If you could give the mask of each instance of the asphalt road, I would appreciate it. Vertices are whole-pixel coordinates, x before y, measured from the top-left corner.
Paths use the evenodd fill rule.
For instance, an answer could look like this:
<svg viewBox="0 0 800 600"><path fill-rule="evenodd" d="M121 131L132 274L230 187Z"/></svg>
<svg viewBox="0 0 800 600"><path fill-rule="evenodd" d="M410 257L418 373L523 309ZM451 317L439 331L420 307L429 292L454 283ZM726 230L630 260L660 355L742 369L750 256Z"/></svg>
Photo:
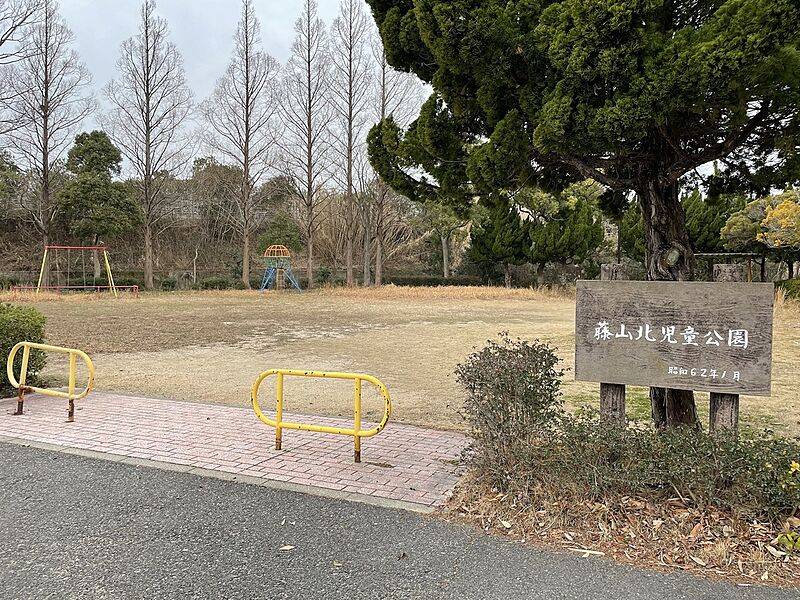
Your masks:
<svg viewBox="0 0 800 600"><path fill-rule="evenodd" d="M799 599L800 592L726 585L681 574L667 575L636 570L605 561L535 550L428 516L192 475L120 464L0 443L0 595L1 599L168 599L209 598L252 599L487 599L655 599Z"/></svg>

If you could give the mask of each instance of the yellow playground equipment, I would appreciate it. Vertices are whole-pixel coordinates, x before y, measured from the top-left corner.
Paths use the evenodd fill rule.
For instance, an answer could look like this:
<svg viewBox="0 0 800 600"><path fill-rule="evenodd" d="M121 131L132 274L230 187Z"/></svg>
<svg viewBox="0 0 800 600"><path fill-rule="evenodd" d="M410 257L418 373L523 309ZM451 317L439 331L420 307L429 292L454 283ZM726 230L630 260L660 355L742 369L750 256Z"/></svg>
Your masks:
<svg viewBox="0 0 800 600"><path fill-rule="evenodd" d="M71 292L78 291L92 291L96 293L107 291L111 292L116 299L119 295L119 291L127 290L138 296L139 285L116 285L112 272L109 256L108 247L100 245L92 246L62 246L46 245L44 248L38 280L36 285L19 285L11 288L16 291L50 291L58 293L65 291ZM96 258L105 272L105 280L96 278L92 266L87 270L86 252L92 253L91 263ZM52 282L51 276L56 280Z"/></svg>
<svg viewBox="0 0 800 600"><path fill-rule="evenodd" d="M86 397L94 386L95 370L93 363L87 354L80 350L24 341L15 345L10 352L7 361L7 375L11 385L19 390L17 410L14 415L23 415L24 393L35 392L51 396L68 398L68 422L74 422L74 401ZM48 352L64 353L69 355L69 375L68 392L26 385L27 376L30 353L32 349ZM84 361L87 367L87 384L83 390L76 392L76 366L78 356ZM23 349L19 379L14 376L14 361L19 349Z"/></svg>
<svg viewBox="0 0 800 600"><path fill-rule="evenodd" d="M275 428L276 432L275 448L280 451L282 443L282 429L291 429L354 436L354 459L356 463L361 462L361 438L374 436L384 429L391 415L391 401L388 391L382 382L370 375L353 373L275 369L271 369L260 374L253 385L251 393L251 400L254 411L261 421ZM344 428L288 422L283 421L283 395L284 379L287 376L354 380L354 428ZM366 381L378 388L384 400L384 414L378 425L368 430L361 430L361 401L362 381ZM258 394L261 383L267 378L274 375L277 377L276 419L271 419L264 415L258 402Z"/></svg>

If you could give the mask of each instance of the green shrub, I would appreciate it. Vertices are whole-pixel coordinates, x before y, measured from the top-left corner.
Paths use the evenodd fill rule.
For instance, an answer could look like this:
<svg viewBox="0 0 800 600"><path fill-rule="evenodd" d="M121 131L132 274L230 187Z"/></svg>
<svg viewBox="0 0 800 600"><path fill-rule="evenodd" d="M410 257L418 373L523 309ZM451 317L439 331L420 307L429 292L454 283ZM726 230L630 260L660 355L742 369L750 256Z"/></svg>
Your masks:
<svg viewBox="0 0 800 600"><path fill-rule="evenodd" d="M37 309L0 303L0 354L3 366L13 346L19 342L25 341L44 343L45 317ZM29 358L27 382L34 386L40 382L39 374L44 367L46 362L44 353L37 350L32 350ZM10 384L4 374L0 381L0 397L6 397L16 395L16 390ZM22 359L22 350L17 355L14 362L14 371L17 377L20 371Z"/></svg>
<svg viewBox="0 0 800 600"><path fill-rule="evenodd" d="M177 280L174 278L166 278L160 281L160 289L163 291L174 291L177 287Z"/></svg>
<svg viewBox="0 0 800 600"><path fill-rule="evenodd" d="M541 473L553 481L566 477L578 495L598 498L609 495L652 495L664 500L677 495L686 503L700 508L715 506L758 518L778 519L791 514L800 507L800 491L781 485L792 460L800 455L799 440L779 439L758 435L745 439L729 434L710 435L686 429L670 429L662 432L651 429L624 429L601 425L595 415L564 418L558 430L558 435L541 436L530 459L540 459Z"/></svg>
<svg viewBox="0 0 800 600"><path fill-rule="evenodd" d="M140 290L144 289L144 279L136 276L126 275L114 275L114 282L116 286L138 286Z"/></svg>
<svg viewBox="0 0 800 600"><path fill-rule="evenodd" d="M317 285L321 287L332 283L334 275L332 269L328 266L323 265L318 268L315 275L315 280Z"/></svg>
<svg viewBox="0 0 800 600"><path fill-rule="evenodd" d="M507 333L501 333L500 342L489 341L487 346L469 356L455 371L457 380L467 391L464 412L469 425L472 442L467 452L470 462L477 471L500 485L507 484L507 480L528 457L526 433L551 427L563 410L560 388L562 370L557 369L559 360L552 348L546 344L510 339Z"/></svg>
<svg viewBox="0 0 800 600"><path fill-rule="evenodd" d="M12 276L8 276L2 275L4 276L0 276L0 290L8 290L13 287L20 284L20 282L18 278Z"/></svg>
<svg viewBox="0 0 800 600"><path fill-rule="evenodd" d="M800 278L795 278L793 279L776 282L776 288L783 289L786 293L787 297L795 299L800 299Z"/></svg>
<svg viewBox="0 0 800 600"><path fill-rule="evenodd" d="M455 370L459 381L467 389L466 412L472 441L465 455L480 482L528 500L545 495L552 501L568 502L607 501L624 496L644 497L660 503L679 496L687 505L702 508L712 506L734 512L746 518L768 519L776 523L800 510L800 474L791 466L800 459L800 439L781 439L759 434L741 438L725 433L710 435L690 429L656 430L650 427L622 428L601 423L595 411L571 415L561 410L557 359L550 348L537 342L512 341L505 335L500 343L490 342L486 348L473 354Z"/></svg>
<svg viewBox="0 0 800 600"><path fill-rule="evenodd" d="M56 277L51 280L51 285L66 285L78 287L81 286L99 286L103 287L108 286L108 279L104 273L99 279L93 279L90 273L84 281L83 277L72 277L68 280L63 279L59 281ZM115 273L113 276L115 286L137 286L141 289L144 289L144 279L135 276L122 274L116 275Z"/></svg>
<svg viewBox="0 0 800 600"><path fill-rule="evenodd" d="M199 281L198 286L199 290L223 290L230 289L231 285L231 281L223 277L209 277Z"/></svg>

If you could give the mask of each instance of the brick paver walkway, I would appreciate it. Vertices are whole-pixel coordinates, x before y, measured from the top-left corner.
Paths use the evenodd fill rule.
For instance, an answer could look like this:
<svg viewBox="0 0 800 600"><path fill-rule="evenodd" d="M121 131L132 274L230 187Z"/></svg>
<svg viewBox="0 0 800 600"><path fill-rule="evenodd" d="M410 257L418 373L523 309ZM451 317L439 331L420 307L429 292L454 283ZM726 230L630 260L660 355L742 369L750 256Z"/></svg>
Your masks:
<svg viewBox="0 0 800 600"><path fill-rule="evenodd" d="M88 399L77 402L75 423L66 423L65 400L35 395L26 398L24 416L13 416L17 399L0 399L0 435L24 440L231 473L413 503L433 507L445 500L459 476L458 457L467 440L460 434L389 423L383 433L362 440L362 464L353 463L352 437L300 431L283 430L283 451L274 450L274 429L260 422L251 409L98 393L92 393ZM351 427L352 420L286 415L283 419Z"/></svg>

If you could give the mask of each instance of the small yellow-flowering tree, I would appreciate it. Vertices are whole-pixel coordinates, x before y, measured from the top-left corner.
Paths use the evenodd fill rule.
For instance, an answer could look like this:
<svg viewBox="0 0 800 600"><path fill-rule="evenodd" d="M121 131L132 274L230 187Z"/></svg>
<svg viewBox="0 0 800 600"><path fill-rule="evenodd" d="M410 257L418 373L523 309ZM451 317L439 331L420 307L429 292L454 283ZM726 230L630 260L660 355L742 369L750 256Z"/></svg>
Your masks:
<svg viewBox="0 0 800 600"><path fill-rule="evenodd" d="M736 251L756 251L787 263L789 278L794 278L794 262L800 259L800 192L790 188L779 195L756 200L750 203L743 209L731 215L721 233L723 239L727 248Z"/></svg>
<svg viewBox="0 0 800 600"><path fill-rule="evenodd" d="M794 190L788 190L776 198L780 203L768 209L766 216L761 223L761 231L756 238L769 247L774 249L800 252L800 193Z"/></svg>

